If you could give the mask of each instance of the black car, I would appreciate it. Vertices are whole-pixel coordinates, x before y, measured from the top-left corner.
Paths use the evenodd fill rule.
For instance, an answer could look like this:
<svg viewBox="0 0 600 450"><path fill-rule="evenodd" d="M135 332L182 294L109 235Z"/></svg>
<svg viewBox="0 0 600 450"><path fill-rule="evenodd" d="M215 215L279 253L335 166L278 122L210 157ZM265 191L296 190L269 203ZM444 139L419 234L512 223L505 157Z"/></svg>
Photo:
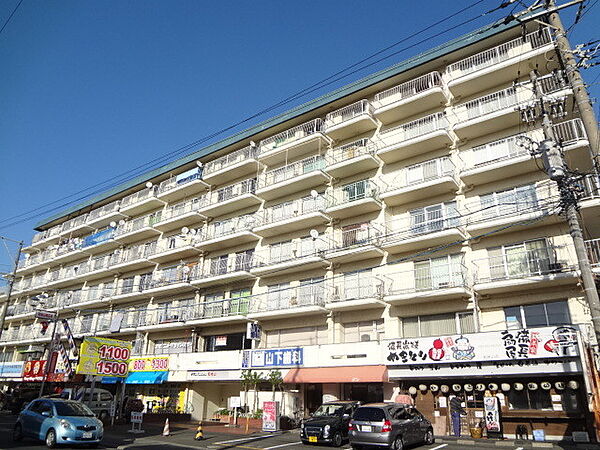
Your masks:
<svg viewBox="0 0 600 450"><path fill-rule="evenodd" d="M354 411L359 406L359 402L353 401L338 401L325 403L318 408L310 417L302 422L300 435L301 439L304 444L315 443L327 443L337 447L342 445L344 441L348 439L348 425Z"/></svg>
<svg viewBox="0 0 600 450"><path fill-rule="evenodd" d="M5 409L9 410L13 414L18 414L28 403L34 399L38 398L39 394L39 387L30 388L28 387L16 387L10 395L7 395L5 406Z"/></svg>

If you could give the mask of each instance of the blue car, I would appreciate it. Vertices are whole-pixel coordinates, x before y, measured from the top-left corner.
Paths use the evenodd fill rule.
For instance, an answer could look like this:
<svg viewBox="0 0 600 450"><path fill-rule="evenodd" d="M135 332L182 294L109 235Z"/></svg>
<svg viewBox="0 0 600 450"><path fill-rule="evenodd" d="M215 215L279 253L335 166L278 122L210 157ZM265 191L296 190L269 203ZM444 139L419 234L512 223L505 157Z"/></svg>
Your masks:
<svg viewBox="0 0 600 450"><path fill-rule="evenodd" d="M73 445L82 444L94 447L103 439L103 425L89 408L80 402L55 398L40 398L30 402L20 413L14 428L13 436L14 440L20 440L25 437L45 441L48 448L53 448L60 444L66 444Z"/></svg>

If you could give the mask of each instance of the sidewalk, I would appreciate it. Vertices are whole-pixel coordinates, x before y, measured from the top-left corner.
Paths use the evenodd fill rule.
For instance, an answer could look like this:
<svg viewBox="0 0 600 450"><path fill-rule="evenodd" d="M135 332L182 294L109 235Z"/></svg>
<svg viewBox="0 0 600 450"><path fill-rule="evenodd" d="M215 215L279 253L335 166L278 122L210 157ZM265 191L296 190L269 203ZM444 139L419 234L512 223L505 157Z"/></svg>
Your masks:
<svg viewBox="0 0 600 450"><path fill-rule="evenodd" d="M535 449L539 448L554 449L561 449L596 450L600 449L600 445L593 443L554 442L539 442L528 440L502 439L504 440L482 438L476 439L468 437L436 436L436 444L453 444L476 448L500 447L509 448Z"/></svg>

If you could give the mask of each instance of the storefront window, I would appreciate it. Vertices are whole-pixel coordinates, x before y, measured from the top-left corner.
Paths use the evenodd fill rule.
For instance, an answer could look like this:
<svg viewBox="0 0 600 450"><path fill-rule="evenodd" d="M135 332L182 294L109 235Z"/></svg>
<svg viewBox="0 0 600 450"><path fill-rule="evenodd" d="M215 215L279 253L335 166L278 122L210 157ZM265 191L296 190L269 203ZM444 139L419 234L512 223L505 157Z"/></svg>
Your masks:
<svg viewBox="0 0 600 450"><path fill-rule="evenodd" d="M509 395L509 409L515 410L526 409L548 410L552 410L552 403L549 391L539 389L535 390L510 391Z"/></svg>
<svg viewBox="0 0 600 450"><path fill-rule="evenodd" d="M431 315L402 318L403 337L409 337L439 336L472 333L475 331L472 313L468 312L463 312L459 313L452 313Z"/></svg>
<svg viewBox="0 0 600 450"><path fill-rule="evenodd" d="M210 352L247 349L251 348L251 340L246 339L246 333L233 333L235 334L205 336L205 351Z"/></svg>
<svg viewBox="0 0 600 450"><path fill-rule="evenodd" d="M567 324L571 323L567 301L556 301L558 302L545 303L530 305L524 305L504 308L507 329L519 329L524 328Z"/></svg>

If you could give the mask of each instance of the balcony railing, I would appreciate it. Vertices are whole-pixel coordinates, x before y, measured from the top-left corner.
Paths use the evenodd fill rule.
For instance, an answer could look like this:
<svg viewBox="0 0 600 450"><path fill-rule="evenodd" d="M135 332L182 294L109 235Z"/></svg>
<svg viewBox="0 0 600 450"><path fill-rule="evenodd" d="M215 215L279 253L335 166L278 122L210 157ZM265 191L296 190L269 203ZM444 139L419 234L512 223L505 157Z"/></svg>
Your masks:
<svg viewBox="0 0 600 450"><path fill-rule="evenodd" d="M260 220L258 220L257 225L265 225L287 220L317 211L323 211L326 207L326 197L319 195L315 197L311 196L289 202L271 207L265 209Z"/></svg>
<svg viewBox="0 0 600 450"><path fill-rule="evenodd" d="M32 244L39 242L48 238L55 237L59 235L61 233L62 229L62 224L60 224L52 227L47 230L37 233L33 236L32 240Z"/></svg>
<svg viewBox="0 0 600 450"><path fill-rule="evenodd" d="M261 141L258 154L260 155L286 145L291 144L304 138L321 132L323 128L323 123L322 119L318 118L297 126L286 131L277 134Z"/></svg>
<svg viewBox="0 0 600 450"><path fill-rule="evenodd" d="M587 136L581 119L578 118L553 125L554 132L557 139L558 139L562 146L566 146L571 145L581 140L586 140Z"/></svg>
<svg viewBox="0 0 600 450"><path fill-rule="evenodd" d="M517 105L518 101L517 90L515 87L510 87L505 89L468 102L463 105L467 113L467 121L476 118L504 109Z"/></svg>
<svg viewBox="0 0 600 450"><path fill-rule="evenodd" d="M63 233L69 231L85 224L86 223L88 218L88 214L83 214L81 215L73 218L63 223L62 230Z"/></svg>
<svg viewBox="0 0 600 450"><path fill-rule="evenodd" d="M391 145L419 137L437 131L448 128L448 121L446 115L442 112L433 114L424 117L386 130L380 133L379 138L375 144L378 149Z"/></svg>
<svg viewBox="0 0 600 450"><path fill-rule="evenodd" d="M118 200L110 203L99 208L94 209L88 214L87 218L87 222L92 222L102 217L112 213L118 211L121 202Z"/></svg>
<svg viewBox="0 0 600 450"><path fill-rule="evenodd" d="M251 313L257 313L290 309L294 308L312 306L324 306L327 296L324 282L320 282L291 288L284 288L280 290L273 290L268 293L251 297Z"/></svg>
<svg viewBox="0 0 600 450"><path fill-rule="evenodd" d="M246 194L254 194L256 187L256 178L251 178L219 189L210 193L210 199L208 203L212 205L215 204L227 201Z"/></svg>
<svg viewBox="0 0 600 450"><path fill-rule="evenodd" d="M205 240L219 238L242 231L250 231L258 222L258 217L252 214L236 217L235 217L221 221L211 223L204 234L202 239Z"/></svg>
<svg viewBox="0 0 600 450"><path fill-rule="evenodd" d="M202 172L200 168L194 168L176 176L173 176L168 179L161 182L158 187L158 193L162 194L163 193L178 187L189 183L202 178Z"/></svg>
<svg viewBox="0 0 600 450"><path fill-rule="evenodd" d="M362 115L371 115L373 111L373 107L368 101L364 99L327 114L323 126L325 131Z"/></svg>
<svg viewBox="0 0 600 450"><path fill-rule="evenodd" d="M161 220L161 211L144 216L136 218L126 222L122 225L118 226L115 232L115 237L121 236L125 234L135 232L147 227L152 227L153 225Z"/></svg>
<svg viewBox="0 0 600 450"><path fill-rule="evenodd" d="M566 262L558 260L557 255L560 247L550 246L542 246L544 247L526 250L508 250L500 255L479 259L474 261L476 282L480 283L547 275L556 274L573 269Z"/></svg>
<svg viewBox="0 0 600 450"><path fill-rule="evenodd" d="M297 241L292 241L281 244L272 245L265 248L263 253L254 256L253 267L259 267L293 261L298 259L317 255L331 247L331 243L325 236L314 240L311 238L304 238Z"/></svg>
<svg viewBox="0 0 600 450"><path fill-rule="evenodd" d="M249 146L230 153L207 163L204 168L204 172L205 176L221 170L239 163L243 161L256 158L257 148L252 146Z"/></svg>
<svg viewBox="0 0 600 450"><path fill-rule="evenodd" d="M114 253L112 264L121 264L130 262L138 260L145 258L150 255L154 254L157 250L158 245L156 241L149 243L144 243L131 246Z"/></svg>
<svg viewBox="0 0 600 450"><path fill-rule="evenodd" d="M201 207L207 204L208 196L201 196L181 202L175 204L169 207L162 212L162 216L160 221L164 221L181 216L191 212L195 212Z"/></svg>
<svg viewBox="0 0 600 450"><path fill-rule="evenodd" d="M454 178L455 172L455 165L449 157L441 157L403 168L397 176L394 182L384 185L383 191L387 192L402 188L419 185L419 184L450 176Z"/></svg>
<svg viewBox="0 0 600 450"><path fill-rule="evenodd" d="M343 229L334 231L331 243L330 250L342 250L367 245L375 244L386 234L384 228L372 223L366 223L355 226L349 227Z"/></svg>
<svg viewBox="0 0 600 450"><path fill-rule="evenodd" d="M457 262L442 264L432 261L433 262L415 263L414 269L406 271L395 272L386 276L390 280L386 289L386 295L398 295L440 290L468 286L468 270L464 264Z"/></svg>
<svg viewBox="0 0 600 450"><path fill-rule="evenodd" d="M155 272L152 279L149 283L148 289L156 288L180 283L185 283L189 282L191 270L188 266L180 266L175 270L169 269Z"/></svg>
<svg viewBox="0 0 600 450"><path fill-rule="evenodd" d="M216 258L205 260L204 266L197 265L192 273L191 278L193 280L197 280L221 276L236 272L249 271L253 263L253 253L241 253L239 254L230 255L226 258Z"/></svg>
<svg viewBox="0 0 600 450"><path fill-rule="evenodd" d="M369 198L378 200L380 189L378 185L373 180L362 180L351 184L339 187L333 189L331 195L328 199L329 207L339 206L357 201L364 200Z"/></svg>
<svg viewBox="0 0 600 450"><path fill-rule="evenodd" d="M595 174L587 174L579 183L582 188L582 199L595 199L600 198L600 177Z"/></svg>
<svg viewBox="0 0 600 450"><path fill-rule="evenodd" d="M442 85L441 75L437 72L432 72L430 73L419 77L386 90L375 95L373 104L375 108L379 108L413 97L434 87L438 87Z"/></svg>
<svg viewBox="0 0 600 450"><path fill-rule="evenodd" d="M384 284L383 280L377 278L369 272L358 272L353 276L348 276L342 277L335 283L330 301L334 302L339 302L379 297L383 295Z"/></svg>
<svg viewBox="0 0 600 450"><path fill-rule="evenodd" d="M258 187L260 188L273 185L309 173L321 170L325 167L325 159L321 156L312 156L302 160L268 171L261 175L258 180Z"/></svg>
<svg viewBox="0 0 600 450"><path fill-rule="evenodd" d="M135 193L129 195L123 198L121 202L121 208L127 207L155 196L158 186L151 186L151 187L143 189Z"/></svg>
<svg viewBox="0 0 600 450"><path fill-rule="evenodd" d="M374 151L373 145L371 145L369 139L359 139L359 140L337 147L329 151L326 157L327 163L328 165L332 165L351 160L360 156L367 155L373 155Z"/></svg>
<svg viewBox="0 0 600 450"><path fill-rule="evenodd" d="M528 34L523 37L517 38L459 61L448 66L447 73L453 78L457 78L472 73L481 69L493 66L527 51L542 47L552 42L552 36L549 28L543 28L539 30Z"/></svg>
<svg viewBox="0 0 600 450"><path fill-rule="evenodd" d="M598 239L593 239L585 241L585 244L590 264L594 267L600 267L600 238L596 238Z"/></svg>

